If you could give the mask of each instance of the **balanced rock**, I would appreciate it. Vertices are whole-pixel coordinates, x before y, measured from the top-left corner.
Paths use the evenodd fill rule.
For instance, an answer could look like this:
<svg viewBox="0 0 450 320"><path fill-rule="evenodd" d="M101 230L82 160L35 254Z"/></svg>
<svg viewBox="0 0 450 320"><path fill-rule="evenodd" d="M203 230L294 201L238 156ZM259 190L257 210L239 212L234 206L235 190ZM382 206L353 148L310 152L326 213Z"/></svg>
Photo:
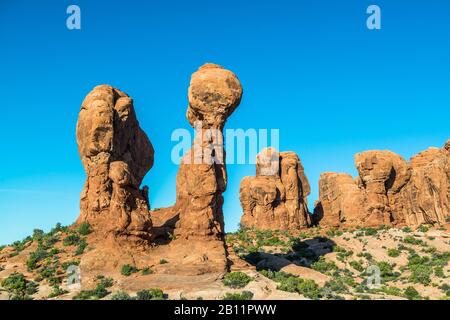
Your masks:
<svg viewBox="0 0 450 320"><path fill-rule="evenodd" d="M145 175L151 168L153 164L154 151L151 143L139 125L133 105L133 100L123 92L108 85L101 85L94 88L83 101L78 120L76 134L79 153L87 176L80 202L80 216L77 223L88 222L98 231L131 238L150 240L151 236L152 222L150 218L147 188L140 190L140 186Z"/></svg>
<svg viewBox="0 0 450 320"><path fill-rule="evenodd" d="M190 274L224 272L227 267L227 256L224 238L224 220L222 206L224 201L222 194L226 189L227 181L223 135L222 131L226 121L240 103L243 91L239 80L232 72L214 64L205 64L192 75L188 95L188 107L186 116L190 124L195 130L195 137L191 149L182 157L176 181L176 202L174 206L153 211L151 214L157 239L163 239L168 234L173 234L174 238L170 242L171 252L168 257L177 263L177 269L167 271L172 272ZM181 257L174 255L175 250L180 251Z"/></svg>
<svg viewBox="0 0 450 320"><path fill-rule="evenodd" d="M176 226L176 235L185 238L201 238L208 236L222 238L224 234L224 224L222 208L223 202L222 194L226 189L227 179L224 155L224 143L222 130L227 119L240 103L243 91L239 80L232 72L214 64L205 64L196 72L192 75L188 95L189 104L186 117L195 130L195 136L192 148L183 156L177 178L177 201L175 207L179 214L179 219Z"/></svg>
<svg viewBox="0 0 450 320"><path fill-rule="evenodd" d="M257 156L256 167L256 176L252 177L246 177L241 181L240 190L240 199L243 212L241 219L241 226L249 228L254 228L262 230L285 230L296 229L309 226L311 222L309 216L306 199L310 192L310 187L300 160L296 154L292 152L279 152L272 148L266 148Z"/></svg>
<svg viewBox="0 0 450 320"><path fill-rule="evenodd" d="M355 154L355 162L359 175L354 181L351 176L346 174L328 173L322 174L319 183L319 200L316 205L313 219L322 225L334 227L343 226L363 226L404 225L417 226L421 224L442 224L448 221L450 204L449 199L450 175L448 170L450 161L447 141L445 148L431 148L411 158L409 162L405 161L401 156L389 151L369 151Z"/></svg>

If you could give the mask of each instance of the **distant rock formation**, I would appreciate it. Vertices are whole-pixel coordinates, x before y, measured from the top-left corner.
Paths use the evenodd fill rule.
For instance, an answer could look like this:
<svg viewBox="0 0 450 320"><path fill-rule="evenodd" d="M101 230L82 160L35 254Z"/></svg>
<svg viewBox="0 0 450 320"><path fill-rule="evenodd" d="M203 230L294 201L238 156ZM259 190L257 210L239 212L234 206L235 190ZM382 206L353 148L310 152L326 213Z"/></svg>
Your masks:
<svg viewBox="0 0 450 320"><path fill-rule="evenodd" d="M241 219L241 226L263 230L287 230L307 227L311 224L310 217L307 206L307 197L310 192L310 186L304 172L304 169L298 156L293 152L279 152L272 148L266 148L257 156L255 177L246 177L241 181L240 192L240 199L243 212Z"/></svg>
<svg viewBox="0 0 450 320"><path fill-rule="evenodd" d="M119 90L107 85L101 85L94 88L83 101L78 120L76 134L79 152L87 177L85 185L81 195L80 206L81 213L77 223L88 222L98 231L140 240L152 240L152 222L150 218L147 189L140 190L140 186L145 175L153 166L154 151L151 143L139 125L133 105L133 100L127 95Z"/></svg>
<svg viewBox="0 0 450 320"><path fill-rule="evenodd" d="M449 171L450 163L449 140L443 149L431 148L415 156L408 162L398 155L389 151L369 151L356 154L355 162L359 175L355 180L348 174L334 173L323 173L320 178L319 185L319 200L316 205L313 219L321 225L334 227L345 226L363 226L404 225L417 226L421 224L444 224L450 216L450 175Z"/></svg>

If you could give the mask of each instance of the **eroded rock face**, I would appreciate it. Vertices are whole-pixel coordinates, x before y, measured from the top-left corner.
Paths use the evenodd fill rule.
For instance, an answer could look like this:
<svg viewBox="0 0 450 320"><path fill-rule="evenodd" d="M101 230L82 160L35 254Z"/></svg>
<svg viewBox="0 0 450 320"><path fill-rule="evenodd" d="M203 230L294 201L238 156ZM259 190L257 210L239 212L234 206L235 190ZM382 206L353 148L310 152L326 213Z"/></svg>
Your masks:
<svg viewBox="0 0 450 320"><path fill-rule="evenodd" d="M241 225L244 227L254 228L262 230L285 230L296 229L309 226L311 222L307 207L307 196L310 192L310 187L307 179L304 173L304 169L297 155L292 152L284 152L278 153L274 148L266 148L257 156L256 171L256 177L246 177L241 181L240 192L240 199L242 208L244 213L241 219Z"/></svg>
<svg viewBox="0 0 450 320"><path fill-rule="evenodd" d="M359 175L353 182L351 176L345 174L327 173L322 175L319 184L319 201L316 206L314 220L320 220L321 225L336 227L341 225L356 226L406 225L417 226L424 223L433 224L440 224L445 223L449 216L449 189L450 181L448 172L449 160L448 142L443 149L431 148L415 156L408 162L398 155L389 151L368 151L355 155L355 162Z"/></svg>
<svg viewBox="0 0 450 320"><path fill-rule="evenodd" d="M151 236L152 221L150 220L147 187L140 191L140 186L145 175L151 168L153 164L154 151L151 143L139 125L133 105L133 100L127 95L119 90L107 85L102 85L94 88L83 101L78 120L76 134L79 152L87 177L85 185L81 195L80 206L81 213L77 223L88 222L100 232L111 233L117 236L123 236L149 240Z"/></svg>

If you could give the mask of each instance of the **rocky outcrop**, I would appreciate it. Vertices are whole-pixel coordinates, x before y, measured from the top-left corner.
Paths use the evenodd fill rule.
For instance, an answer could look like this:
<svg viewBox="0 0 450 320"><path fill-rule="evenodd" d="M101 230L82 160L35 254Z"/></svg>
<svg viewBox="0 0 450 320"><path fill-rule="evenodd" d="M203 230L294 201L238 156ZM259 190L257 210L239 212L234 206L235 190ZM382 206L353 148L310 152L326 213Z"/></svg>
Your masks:
<svg viewBox="0 0 450 320"><path fill-rule="evenodd" d="M139 125L133 105L133 100L126 94L108 85L102 85L94 88L83 101L78 120L76 134L78 149L87 178L80 200L80 217L76 223L89 222L97 231L139 240L152 240L152 222L150 218L147 188L141 190L140 186L145 175L151 168L153 164L154 151L151 143Z"/></svg>
<svg viewBox="0 0 450 320"><path fill-rule="evenodd" d="M257 156L256 167L256 177L246 177L241 181L240 192L240 200L243 211L243 215L241 219L241 226L249 228L254 228L262 230L285 230L296 229L309 226L311 222L310 219L307 206L307 197L310 192L310 187L300 160L296 154L292 152L279 152L272 148L266 148Z"/></svg>
<svg viewBox="0 0 450 320"><path fill-rule="evenodd" d="M177 262L178 273L180 268L185 273L210 272L223 272L227 267L227 262L224 235L223 198L222 193L226 190L227 180L224 151L224 143L222 131L226 121L240 103L243 91L240 82L234 73L215 64L205 64L196 72L192 75L188 95L189 102L186 116L190 124L195 130L195 137L191 149L185 153L181 161L176 181L176 202L174 206L153 211L151 213L158 241L168 234L174 235L170 244L172 248L171 254ZM180 257L175 255L174 251L179 251Z"/></svg>
<svg viewBox="0 0 450 320"><path fill-rule="evenodd" d="M227 180L224 153L224 143L222 131L226 121L240 103L243 91L239 80L232 72L214 64L205 64L196 72L192 75L188 95L189 104L186 117L191 125L195 130L195 136L192 147L184 156L181 162L177 178L177 197L174 210L179 214L179 219L176 225L176 236L186 238L202 238L211 236L218 238L222 238L224 234L224 222L222 209L223 201L222 193L226 190Z"/></svg>
<svg viewBox="0 0 450 320"><path fill-rule="evenodd" d="M424 223L431 224L442 224L446 222L450 215L449 187L450 181L448 170L450 161L449 142L442 149L431 148L415 156L408 162L398 155L389 151L370 151L359 153L355 156L355 162L359 175L354 181L348 174L328 173L322 174L319 183L319 200L316 205L314 219L322 225L334 227L343 226L361 226L406 225L417 226Z"/></svg>

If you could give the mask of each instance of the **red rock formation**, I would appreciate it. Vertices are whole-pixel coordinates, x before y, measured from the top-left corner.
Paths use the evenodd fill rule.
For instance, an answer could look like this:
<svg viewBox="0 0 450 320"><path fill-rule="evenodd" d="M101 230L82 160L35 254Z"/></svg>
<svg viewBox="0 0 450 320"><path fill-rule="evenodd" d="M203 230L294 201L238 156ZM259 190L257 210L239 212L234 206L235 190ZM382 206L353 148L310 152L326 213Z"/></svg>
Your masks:
<svg viewBox="0 0 450 320"><path fill-rule="evenodd" d="M240 192L240 199L244 214L241 219L241 226L264 230L283 230L296 229L308 226L311 222L309 216L306 197L310 192L310 187L300 160L296 154L292 152L286 152L278 153L274 148L266 148L257 156L256 171L256 177L246 177L241 181Z"/></svg>
<svg viewBox="0 0 450 320"><path fill-rule="evenodd" d="M448 172L450 155L448 141L444 149L431 148L413 157L409 163L398 155L389 151L369 151L357 154L355 158L355 163L359 173L358 177L354 182L349 175L332 173L322 174L319 183L319 201L316 206L314 220L320 220L321 225L336 227L341 226L366 226L399 225L405 224L415 226L425 223L432 224L440 224L445 223L449 216L449 192L450 180Z"/></svg>
<svg viewBox="0 0 450 320"><path fill-rule="evenodd" d="M185 251L189 251L179 264L189 261L189 266L194 272L198 270L221 271L226 268L226 255L224 237L224 222L222 209L223 201L222 193L226 190L227 180L222 131L227 119L240 103L243 91L239 80L232 72L214 64L206 64L192 75L188 96L189 103L186 117L191 125L195 130L195 136L192 147L182 158L176 182L176 204L172 207L162 209L152 212L152 218L155 223L155 231L160 237L172 232L177 240L172 241L171 245Z"/></svg>
<svg viewBox="0 0 450 320"><path fill-rule="evenodd" d="M152 222L150 218L148 199L146 192L139 189L145 174L152 168L154 152L152 145L146 135L139 126L133 105L133 101L128 95L108 85L102 85L94 88L83 101L78 120L76 133L79 153L87 175L87 179L81 195L80 206L81 212L77 223L88 222L99 232L111 233L115 235L150 240L151 236Z"/></svg>
<svg viewBox="0 0 450 320"><path fill-rule="evenodd" d="M188 96L189 103L186 117L191 125L196 129L196 135L191 150L185 154L182 160L177 178L177 198L175 209L179 215L175 233L177 237L192 238L203 238L207 236L222 238L224 233L224 224L222 208L223 200L222 194L226 189L227 180L224 153L224 147L222 131L227 119L238 106L242 96L242 88L238 79L232 72L214 64L206 64L192 75Z"/></svg>

